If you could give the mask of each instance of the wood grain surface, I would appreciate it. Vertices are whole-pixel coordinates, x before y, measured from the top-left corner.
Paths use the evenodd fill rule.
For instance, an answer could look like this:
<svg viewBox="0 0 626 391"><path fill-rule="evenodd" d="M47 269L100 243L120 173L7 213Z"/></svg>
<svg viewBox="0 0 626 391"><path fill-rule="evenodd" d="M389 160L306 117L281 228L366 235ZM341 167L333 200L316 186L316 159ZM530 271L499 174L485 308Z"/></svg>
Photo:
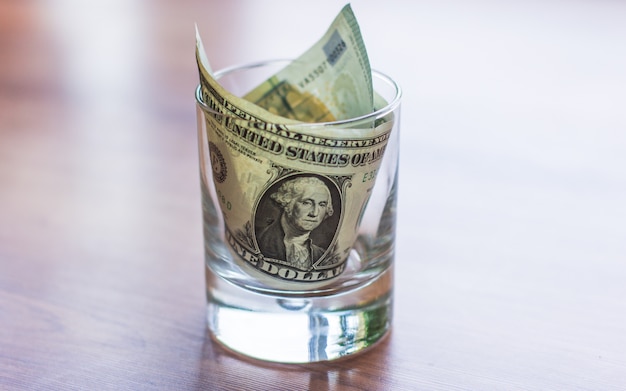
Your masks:
<svg viewBox="0 0 626 391"><path fill-rule="evenodd" d="M404 89L394 330L378 347L351 359L312 365L276 365L238 357L212 341L206 330L199 184L198 180L194 89L198 79L194 56L194 22L198 22L213 68L265 59L296 57L318 39L344 3L337 1L291 2L285 1L0 0L0 390L626 390L626 3L611 1L352 1L374 67L394 77Z"/></svg>

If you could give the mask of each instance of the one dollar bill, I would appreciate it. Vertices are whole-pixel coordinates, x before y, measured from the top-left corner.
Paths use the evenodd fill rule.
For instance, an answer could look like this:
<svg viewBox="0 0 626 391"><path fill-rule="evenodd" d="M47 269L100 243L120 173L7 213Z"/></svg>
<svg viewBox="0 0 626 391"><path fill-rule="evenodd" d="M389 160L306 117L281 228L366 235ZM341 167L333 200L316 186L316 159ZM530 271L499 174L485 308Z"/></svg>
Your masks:
<svg viewBox="0 0 626 391"><path fill-rule="evenodd" d="M390 116L381 121L364 123L357 127L315 126L303 121L317 122L363 115L372 112L371 72L362 40L356 53L330 51L336 55L345 56L342 70L324 82L321 77L302 87L296 81L307 77L306 64L328 64L328 51L311 49L295 62L301 67L286 68L273 78L279 82L286 81L302 95L310 94L311 106L330 113L319 116L309 106L288 102L290 115L284 115L281 103L290 97L274 98L277 86L264 83L248 95L255 103L236 96L224 89L212 75L198 36L196 55L200 72L201 96L205 108L205 121L212 172L212 185L220 198L224 220L224 237L236 262L254 278L274 288L301 290L304 284L312 289L330 282L346 269L346 262L357 237L360 221L375 182L377 171L383 159L393 120ZM347 24L348 30L337 28L353 15L349 7L344 9L321 40L313 47L330 47L336 44L338 30L344 42L361 41L355 35L354 20ZM345 71L351 74L351 83L360 83L345 90L329 88L326 95L317 90L323 85L328 86L340 80ZM366 97L353 104L345 101L355 94L360 97L363 90ZM333 58L335 65L342 59ZM323 74L333 75L330 69Z"/></svg>

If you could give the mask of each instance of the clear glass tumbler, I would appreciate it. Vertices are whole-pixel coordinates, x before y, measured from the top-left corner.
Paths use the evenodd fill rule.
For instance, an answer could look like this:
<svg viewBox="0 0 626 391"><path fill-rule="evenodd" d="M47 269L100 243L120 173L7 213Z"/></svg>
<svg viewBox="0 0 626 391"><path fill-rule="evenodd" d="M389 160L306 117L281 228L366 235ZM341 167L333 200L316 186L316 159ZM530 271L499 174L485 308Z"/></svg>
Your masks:
<svg viewBox="0 0 626 391"><path fill-rule="evenodd" d="M337 359L362 351L372 346L387 334L392 319L393 277L399 154L401 89L392 79L379 72L373 71L373 87L384 103L373 113L356 118L326 123L276 124L269 130L250 119L229 118L206 103L200 87L196 91L204 234L208 328L213 338L235 352L258 359L284 363L302 363ZM289 61L275 60L228 68L215 73L215 78L230 93L241 97L286 65ZM307 239L292 245L287 238L290 224L289 215ZM283 199L289 189L297 196L293 204ZM244 169L236 163L243 161L257 171ZM241 204L254 205L252 215ZM282 155L281 164L276 164L273 157ZM293 168L286 166L284 161L295 161ZM370 135L360 137L361 128ZM246 216L236 215L241 209Z"/></svg>

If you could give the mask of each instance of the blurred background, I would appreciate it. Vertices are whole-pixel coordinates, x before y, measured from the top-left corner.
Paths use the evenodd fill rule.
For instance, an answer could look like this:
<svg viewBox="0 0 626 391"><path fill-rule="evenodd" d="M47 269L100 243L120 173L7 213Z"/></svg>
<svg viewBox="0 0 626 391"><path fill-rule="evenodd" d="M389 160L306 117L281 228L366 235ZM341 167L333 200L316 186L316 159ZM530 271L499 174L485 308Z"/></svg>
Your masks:
<svg viewBox="0 0 626 391"><path fill-rule="evenodd" d="M394 357L412 357L422 378L481 385L485 378L505 376L518 385L532 379L543 386L597 388L626 383L626 283L626 2L609 0L489 1L355 1L350 2L361 27L372 67L393 77L403 87L400 209L398 232L396 310L404 323L392 335ZM0 283L18 289L12 278L32 269L39 275L19 289L37 291L41 296L67 298L76 294L53 281L80 281L88 274L92 280L84 286L89 301L91 289L131 290L114 276L133 276L124 283L140 284L144 279L165 277L163 290L193 288L188 304L203 299L202 250L194 94L198 78L194 55L194 23L198 24L213 69L264 59L297 57L321 37L345 1L155 1L1 0L0 11ZM404 364L394 362L388 369L391 376L410 376ZM16 323L30 318L13 308L5 309ZM109 303L129 303L122 292ZM171 267L174 259L187 266ZM55 260L65 260L63 271Z"/></svg>

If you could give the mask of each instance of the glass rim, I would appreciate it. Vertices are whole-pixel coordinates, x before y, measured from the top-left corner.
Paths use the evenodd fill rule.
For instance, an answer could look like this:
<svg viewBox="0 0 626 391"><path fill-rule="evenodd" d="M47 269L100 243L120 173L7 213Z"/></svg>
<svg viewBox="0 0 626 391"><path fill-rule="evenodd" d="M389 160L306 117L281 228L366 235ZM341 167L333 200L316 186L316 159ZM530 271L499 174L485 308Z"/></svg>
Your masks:
<svg viewBox="0 0 626 391"><path fill-rule="evenodd" d="M392 87L395 93L392 99L383 107L370 113L351 118L333 121L323 122L300 122L296 124L284 124L285 126L309 127L332 126L352 124L364 121L369 121L384 117L395 110L400 104L402 96L402 90L397 82L387 75L375 69L372 69L372 78L376 77ZM226 67L214 72L214 76L216 80L230 73L246 69L256 68L275 63L283 62L287 63L295 61L290 59L273 59L247 63L238 64ZM202 99L201 86L199 83L195 93L196 103L205 111L215 114L227 117L234 117L231 115L222 113L214 110L207 106ZM272 124L283 124L276 122Z"/></svg>

